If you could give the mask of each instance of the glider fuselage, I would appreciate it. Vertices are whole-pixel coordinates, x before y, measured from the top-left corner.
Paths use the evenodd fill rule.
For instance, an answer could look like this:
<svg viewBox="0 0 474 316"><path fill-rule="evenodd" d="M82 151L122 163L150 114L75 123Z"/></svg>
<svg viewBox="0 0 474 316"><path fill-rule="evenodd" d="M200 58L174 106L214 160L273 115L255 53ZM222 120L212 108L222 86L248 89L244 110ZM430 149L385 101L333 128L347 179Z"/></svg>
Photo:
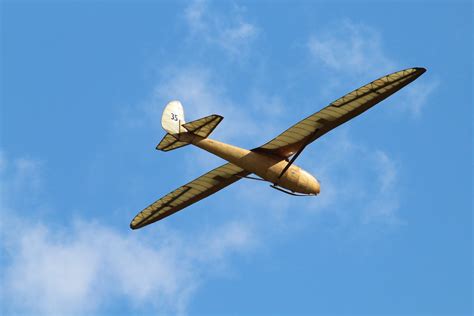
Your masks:
<svg viewBox="0 0 474 316"><path fill-rule="evenodd" d="M193 135L192 139L190 143L196 146L222 158L244 169L257 175L263 179L274 184L282 187L294 192L317 195L320 191L320 184L313 176L301 168L293 164L288 169L280 178L281 171L287 166L288 161L283 158L274 155L256 152L214 140Z"/></svg>
<svg viewBox="0 0 474 316"><path fill-rule="evenodd" d="M315 195L320 193L320 185L314 177L293 163L308 145L333 129L361 114L415 80L425 72L425 68L413 67L383 76L337 99L319 111L303 119L263 145L251 150L244 149L207 138L223 119L221 115L213 114L186 123L182 104L177 100L170 101L163 111L161 121L163 129L167 132L155 149L167 152L191 144L222 158L228 162L179 187L151 204L136 215L130 224L131 229L137 229L158 221L179 211L217 192L243 178L260 180L272 183L271 187L292 195ZM252 172L261 178L251 177Z"/></svg>

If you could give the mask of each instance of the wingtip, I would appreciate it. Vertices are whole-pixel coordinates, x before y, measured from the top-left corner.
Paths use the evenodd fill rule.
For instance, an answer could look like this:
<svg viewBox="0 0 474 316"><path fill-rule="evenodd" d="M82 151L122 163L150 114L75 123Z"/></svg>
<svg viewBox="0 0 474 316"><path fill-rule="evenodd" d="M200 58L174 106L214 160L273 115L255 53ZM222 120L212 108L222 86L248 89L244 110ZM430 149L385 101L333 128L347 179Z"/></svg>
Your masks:
<svg viewBox="0 0 474 316"><path fill-rule="evenodd" d="M414 67L415 70L420 73L420 75L426 72L427 70L426 68L422 67Z"/></svg>

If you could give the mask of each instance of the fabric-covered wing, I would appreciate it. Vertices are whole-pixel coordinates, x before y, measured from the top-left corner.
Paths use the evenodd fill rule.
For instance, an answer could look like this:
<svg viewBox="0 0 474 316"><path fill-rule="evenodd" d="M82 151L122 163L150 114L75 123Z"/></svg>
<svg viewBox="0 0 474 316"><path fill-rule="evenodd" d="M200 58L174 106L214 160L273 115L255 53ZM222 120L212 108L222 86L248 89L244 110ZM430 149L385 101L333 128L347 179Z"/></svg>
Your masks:
<svg viewBox="0 0 474 316"><path fill-rule="evenodd" d="M287 158L294 154L302 148L331 130L362 113L410 83L416 79L426 71L424 68L411 68L384 76L364 86L349 93L330 104L320 111L306 118L293 126L269 142L258 148L253 149L253 151L264 152Z"/></svg>
<svg viewBox="0 0 474 316"><path fill-rule="evenodd" d="M157 150L165 151L169 151L175 149L188 145L189 145L189 143L180 141L175 137L168 133L167 133L156 147Z"/></svg>
<svg viewBox="0 0 474 316"><path fill-rule="evenodd" d="M131 229L137 229L162 219L200 200L212 194L237 181L243 177L251 173L231 163L227 163L178 188L150 205L134 217L130 225Z"/></svg>
<svg viewBox="0 0 474 316"><path fill-rule="evenodd" d="M200 136L204 138L208 137L221 121L222 121L223 117L219 115L214 114L182 125L185 129L193 134Z"/></svg>

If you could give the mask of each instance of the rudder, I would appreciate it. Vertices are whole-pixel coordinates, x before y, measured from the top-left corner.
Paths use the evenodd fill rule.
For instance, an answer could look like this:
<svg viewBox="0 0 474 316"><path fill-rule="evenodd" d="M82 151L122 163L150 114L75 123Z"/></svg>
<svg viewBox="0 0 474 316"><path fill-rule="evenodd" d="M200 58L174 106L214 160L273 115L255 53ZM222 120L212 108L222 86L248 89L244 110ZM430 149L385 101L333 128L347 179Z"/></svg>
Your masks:
<svg viewBox="0 0 474 316"><path fill-rule="evenodd" d="M163 111L161 123L164 130L166 130L169 134L174 135L178 134L183 131L182 126L185 122L184 110L182 105L180 101L175 100L168 103Z"/></svg>
<svg viewBox="0 0 474 316"><path fill-rule="evenodd" d="M207 138L216 127L222 121L223 117L219 115L210 115L200 119L185 123L185 119L183 107L180 101L175 100L168 103L165 108L162 115L162 126L167 132L167 133L156 147L157 150L168 151L185 146L192 142L192 139L196 136Z"/></svg>

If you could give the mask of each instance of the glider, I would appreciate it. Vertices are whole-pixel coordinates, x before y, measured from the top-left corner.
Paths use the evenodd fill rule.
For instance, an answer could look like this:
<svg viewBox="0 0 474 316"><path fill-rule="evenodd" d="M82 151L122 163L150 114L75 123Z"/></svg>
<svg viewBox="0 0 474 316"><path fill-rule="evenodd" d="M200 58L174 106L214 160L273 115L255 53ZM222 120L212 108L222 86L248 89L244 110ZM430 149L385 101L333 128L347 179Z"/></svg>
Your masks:
<svg viewBox="0 0 474 316"><path fill-rule="evenodd" d="M162 219L196 202L209 196L243 178L265 181L271 183L271 187L292 195L314 196L320 193L320 184L312 175L294 164L294 162L304 149L308 145L331 130L362 113L407 85L423 74L427 70L423 68L410 68L381 77L349 93L333 102L318 112L313 114L294 125L272 140L261 146L250 150L245 149L207 138L221 121L223 117L215 114L190 122L186 123L183 108L179 101L172 101L165 107L162 117L162 126L167 133L155 149L168 151L192 144L224 159L229 162L176 189L148 206L134 217L130 225L131 229L138 229ZM250 176L252 173L259 177Z"/></svg>

